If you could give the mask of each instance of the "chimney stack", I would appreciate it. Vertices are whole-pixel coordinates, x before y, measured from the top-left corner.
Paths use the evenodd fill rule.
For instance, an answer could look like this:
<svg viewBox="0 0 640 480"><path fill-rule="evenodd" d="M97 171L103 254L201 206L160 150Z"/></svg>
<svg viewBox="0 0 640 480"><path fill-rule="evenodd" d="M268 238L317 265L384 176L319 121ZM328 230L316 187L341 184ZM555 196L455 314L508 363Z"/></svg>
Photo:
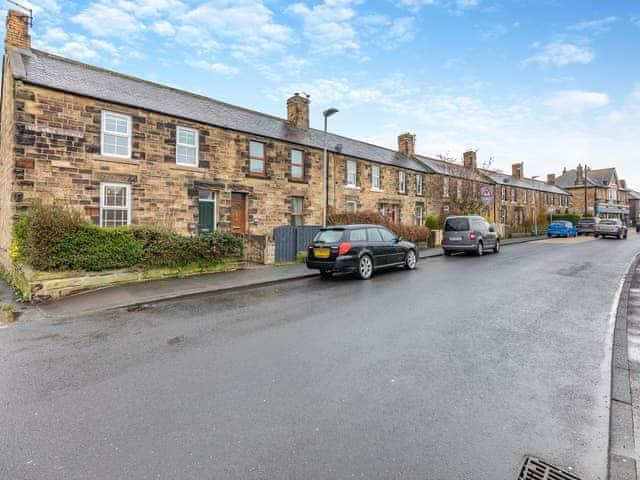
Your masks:
<svg viewBox="0 0 640 480"><path fill-rule="evenodd" d="M556 176L554 173L549 173L551 174L547 174L547 184L552 185L554 185L555 184Z"/></svg>
<svg viewBox="0 0 640 480"><path fill-rule="evenodd" d="M12 46L25 49L31 49L31 41L29 32L30 18L28 14L23 13L10 9L8 12L6 22L6 34L5 41L6 45Z"/></svg>
<svg viewBox="0 0 640 480"><path fill-rule="evenodd" d="M584 184L583 169L582 165L580 164L579 163L576 169L576 176L575 185L580 185Z"/></svg>
<svg viewBox="0 0 640 480"><path fill-rule="evenodd" d="M309 129L309 106L310 100L308 96L302 96L297 92L287 100L287 118L289 122L300 128Z"/></svg>
<svg viewBox="0 0 640 480"><path fill-rule="evenodd" d="M398 150L399 152L409 156L415 156L415 135L408 133L403 133L398 136Z"/></svg>
<svg viewBox="0 0 640 480"><path fill-rule="evenodd" d="M626 180L622 179L620 180L619 181L619 187L623 189L626 189L627 187Z"/></svg>
<svg viewBox="0 0 640 480"><path fill-rule="evenodd" d="M523 178L523 162L519 163L512 164L512 176L520 179Z"/></svg>
<svg viewBox="0 0 640 480"><path fill-rule="evenodd" d="M468 169L475 170L477 169L477 159L476 152L474 151L467 151L463 153L463 157L464 167Z"/></svg>

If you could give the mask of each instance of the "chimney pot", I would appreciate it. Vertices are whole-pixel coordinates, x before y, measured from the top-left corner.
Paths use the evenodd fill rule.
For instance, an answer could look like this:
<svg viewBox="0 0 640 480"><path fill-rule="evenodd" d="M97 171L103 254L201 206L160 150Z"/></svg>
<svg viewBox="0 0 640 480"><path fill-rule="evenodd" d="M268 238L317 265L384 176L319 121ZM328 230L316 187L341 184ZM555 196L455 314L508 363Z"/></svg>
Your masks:
<svg viewBox="0 0 640 480"><path fill-rule="evenodd" d="M476 170L477 168L477 155L475 151L467 151L463 153L463 159L464 167L472 170Z"/></svg>
<svg viewBox="0 0 640 480"><path fill-rule="evenodd" d="M289 122L300 128L309 129L309 106L310 100L308 96L304 97L300 96L298 92L295 92L294 95L287 100L287 118Z"/></svg>
<svg viewBox="0 0 640 480"><path fill-rule="evenodd" d="M6 31L5 44L20 48L31 49L31 41L29 31L30 18L29 15L10 9L8 12L6 22Z"/></svg>
<svg viewBox="0 0 640 480"><path fill-rule="evenodd" d="M523 162L519 163L512 164L512 176L518 178L523 178Z"/></svg>
<svg viewBox="0 0 640 480"><path fill-rule="evenodd" d="M407 132L408 133L403 133L398 136L398 150L399 152L409 156L415 156L415 135Z"/></svg>

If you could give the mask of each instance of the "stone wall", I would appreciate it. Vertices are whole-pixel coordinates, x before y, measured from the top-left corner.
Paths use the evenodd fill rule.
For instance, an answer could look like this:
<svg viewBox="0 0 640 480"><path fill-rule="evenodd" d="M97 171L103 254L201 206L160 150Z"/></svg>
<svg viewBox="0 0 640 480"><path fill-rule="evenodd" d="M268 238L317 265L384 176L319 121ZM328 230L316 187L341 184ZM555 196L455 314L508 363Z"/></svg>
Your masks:
<svg viewBox="0 0 640 480"><path fill-rule="evenodd" d="M3 67L2 88L2 99L0 115L0 266L7 270L10 268L9 251L12 236L12 221L14 214L14 204L12 196L14 177L18 183L21 175L21 169L14 170L14 117L15 105L13 80L10 74L10 70L7 64L8 60L5 54Z"/></svg>

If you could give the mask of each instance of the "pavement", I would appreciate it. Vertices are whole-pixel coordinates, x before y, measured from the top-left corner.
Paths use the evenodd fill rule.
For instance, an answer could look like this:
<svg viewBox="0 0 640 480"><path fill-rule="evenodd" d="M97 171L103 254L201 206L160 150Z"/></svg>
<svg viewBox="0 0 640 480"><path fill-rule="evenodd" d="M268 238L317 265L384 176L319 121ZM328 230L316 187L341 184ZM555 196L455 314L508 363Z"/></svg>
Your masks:
<svg viewBox="0 0 640 480"><path fill-rule="evenodd" d="M300 279L317 275L317 271L307 269L302 263L275 267L264 267L228 272L206 274L182 278L174 278L129 284L90 291L60 299L56 301L36 306L23 314L22 319L45 317L50 318L62 318L79 314L103 311L118 308L142 305L200 294L227 291L240 288L251 288ZM535 240L546 239L546 236L504 239L501 245L506 246ZM442 250L438 248L420 250L420 259L442 256Z"/></svg>
<svg viewBox="0 0 640 480"><path fill-rule="evenodd" d="M0 428L0 478L28 480L137 478L226 479L302 478L307 479L516 479L525 454L570 470L581 479L605 480L607 473L613 332L611 313L621 280L640 247L640 237L634 234L627 240L555 239L510 246L497 255L440 257L420 263L415 271L384 271L365 282L342 276L326 280L312 277L256 288L211 293L163 302L135 312L121 309L72 317L17 322L0 331Z"/></svg>
<svg viewBox="0 0 640 480"><path fill-rule="evenodd" d="M637 480L640 461L640 253L629 270L621 286L619 303L615 313L616 317L612 362L613 366L611 396L610 453L609 478L619 480Z"/></svg>

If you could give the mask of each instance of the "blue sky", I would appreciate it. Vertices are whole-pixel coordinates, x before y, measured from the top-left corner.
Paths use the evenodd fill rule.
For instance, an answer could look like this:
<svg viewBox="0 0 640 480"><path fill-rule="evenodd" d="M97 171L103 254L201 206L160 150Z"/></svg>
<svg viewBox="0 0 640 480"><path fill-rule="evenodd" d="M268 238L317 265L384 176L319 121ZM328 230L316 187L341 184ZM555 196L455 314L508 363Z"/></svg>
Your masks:
<svg viewBox="0 0 640 480"><path fill-rule="evenodd" d="M459 158L465 149L477 149L481 163L493 158L493 166L509 172L511 163L525 161L525 175L545 175L586 162L596 168L616 165L620 177L640 188L640 1L480 0L283 1L277 0L100 0L88 2L47 0L32 3L34 10L33 46L75 59L202 94L270 114L284 116L286 98L296 90L311 94L311 125L321 129L323 109L333 105L341 112L330 119L330 131L395 148L397 135L405 130L416 134L418 153Z"/></svg>

